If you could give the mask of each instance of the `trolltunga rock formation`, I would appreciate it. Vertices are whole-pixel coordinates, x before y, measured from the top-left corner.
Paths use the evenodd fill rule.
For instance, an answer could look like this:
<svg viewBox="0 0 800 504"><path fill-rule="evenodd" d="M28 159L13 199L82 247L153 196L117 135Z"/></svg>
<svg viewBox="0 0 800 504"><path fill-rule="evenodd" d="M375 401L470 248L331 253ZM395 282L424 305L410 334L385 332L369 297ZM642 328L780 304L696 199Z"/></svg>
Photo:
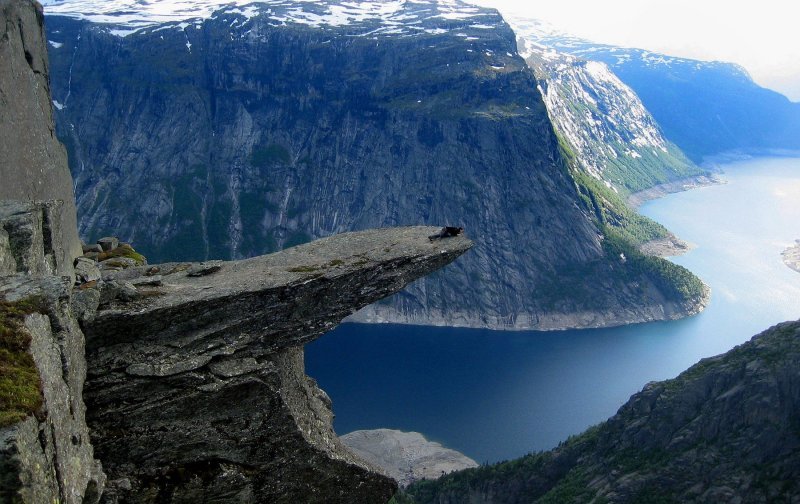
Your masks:
<svg viewBox="0 0 800 504"><path fill-rule="evenodd" d="M461 236L431 242L427 237L437 228L409 227L345 233L266 256L228 262L162 264L106 273L102 282L135 284L138 295L133 301L113 301L101 307L91 320L84 320L88 367L85 395L93 444L110 480L106 500L126 502L386 502L396 490L396 482L369 467L344 448L332 429L330 400L303 371L303 345L331 329L353 311L397 291L410 282L449 263L471 247L471 241Z"/></svg>

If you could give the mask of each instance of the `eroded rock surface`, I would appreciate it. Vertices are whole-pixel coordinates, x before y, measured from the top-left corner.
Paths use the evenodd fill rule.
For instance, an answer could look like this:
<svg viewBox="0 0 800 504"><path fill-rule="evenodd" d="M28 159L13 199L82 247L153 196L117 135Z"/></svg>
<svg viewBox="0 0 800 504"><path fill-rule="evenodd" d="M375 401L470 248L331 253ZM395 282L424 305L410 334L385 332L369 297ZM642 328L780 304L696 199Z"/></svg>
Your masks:
<svg viewBox="0 0 800 504"><path fill-rule="evenodd" d="M139 298L129 301L114 300L85 323L89 372L86 393L93 442L111 480L108 501L137 502L226 502L386 502L397 487L394 481L372 469L343 448L332 428L330 400L304 372L302 346L332 328L358 308L394 293L408 283L447 264L470 248L472 242L461 236L431 242L427 237L439 228L409 227L341 234L270 255L239 261L200 264L180 263L143 266L105 275L104 281L136 282ZM143 281L158 275L160 284Z"/></svg>

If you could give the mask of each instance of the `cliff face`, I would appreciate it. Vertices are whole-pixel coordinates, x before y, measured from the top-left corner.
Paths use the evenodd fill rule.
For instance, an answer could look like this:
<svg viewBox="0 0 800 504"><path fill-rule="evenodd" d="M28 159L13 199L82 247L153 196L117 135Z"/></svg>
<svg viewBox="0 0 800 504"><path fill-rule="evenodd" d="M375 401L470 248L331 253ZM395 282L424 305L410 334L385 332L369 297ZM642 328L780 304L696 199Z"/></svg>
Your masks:
<svg viewBox="0 0 800 504"><path fill-rule="evenodd" d="M65 150L56 137L51 104L48 61L43 28L44 17L40 6L21 0L3 0L0 5L0 116L0 199L29 200L61 199L64 207L56 224L64 235L64 255L59 262L71 265L71 259L81 254L80 242L76 229L76 211L72 184Z"/></svg>
<svg viewBox="0 0 800 504"><path fill-rule="evenodd" d="M601 326L683 316L697 309L697 300L677 299L647 272L637 271L608 254L569 174L533 76L516 51L515 35L495 11L455 3L409 2L378 9L378 3L292 2L248 7L227 7L206 18L136 28L128 25L101 24L54 15L48 17L58 128L72 155L83 235L98 236L114 231L154 259L240 258L268 252L341 231L416 223L463 225L477 243L473 252L445 275L432 275L391 300L359 314L361 320L533 329ZM86 17L63 4L58 12ZM334 13L353 10L345 22Z"/></svg>
<svg viewBox="0 0 800 504"><path fill-rule="evenodd" d="M457 473L441 480L412 487L411 492L417 502L455 503L460 502L587 502L595 500L612 502L795 502L800 496L800 433L797 422L800 406L800 322L789 322L774 327L723 355L702 360L673 380L651 383L633 397L609 420L571 439L555 450L488 467Z"/></svg>

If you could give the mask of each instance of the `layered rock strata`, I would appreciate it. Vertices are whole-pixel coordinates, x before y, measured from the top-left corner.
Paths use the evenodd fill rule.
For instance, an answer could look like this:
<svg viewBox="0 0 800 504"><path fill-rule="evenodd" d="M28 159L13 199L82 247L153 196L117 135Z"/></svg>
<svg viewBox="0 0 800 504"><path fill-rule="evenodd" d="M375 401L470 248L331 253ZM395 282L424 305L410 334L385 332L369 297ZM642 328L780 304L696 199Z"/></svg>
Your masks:
<svg viewBox="0 0 800 504"><path fill-rule="evenodd" d="M103 282L126 282L137 285L138 299L110 302L85 323L89 372L86 393L93 442L111 480L108 501L130 502L375 502L389 500L397 484L360 461L341 445L332 428L330 400L303 371L303 345L331 329L353 311L397 291L410 282L449 263L472 246L463 236L432 241L427 238L438 228L412 227L345 233L266 256L233 262L173 263L128 269L104 274Z"/></svg>

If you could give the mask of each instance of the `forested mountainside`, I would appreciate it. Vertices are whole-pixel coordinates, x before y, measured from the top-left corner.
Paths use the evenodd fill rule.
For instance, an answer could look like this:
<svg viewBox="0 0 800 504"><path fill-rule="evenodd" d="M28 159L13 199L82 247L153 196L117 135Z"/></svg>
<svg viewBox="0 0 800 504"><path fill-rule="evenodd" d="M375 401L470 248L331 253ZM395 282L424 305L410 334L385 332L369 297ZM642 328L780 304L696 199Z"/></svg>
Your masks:
<svg viewBox="0 0 800 504"><path fill-rule="evenodd" d="M627 85L635 91L647 109L662 127L667 138L676 143L692 160L699 161L705 156L732 150L755 151L767 149L800 149L800 103L794 103L784 96L756 84L745 70L738 65L721 62L707 62L670 56L637 49L600 44L559 33L539 22L527 20L515 21L527 39L543 46L587 60L603 62Z"/></svg>
<svg viewBox="0 0 800 504"><path fill-rule="evenodd" d="M388 302L360 315L365 320L540 329L599 326L684 316L701 308L707 294L701 283L683 268L637 254L629 240L609 230L590 191L576 185L549 119L534 76L516 50L515 35L496 11L457 2L364 2L358 3L273 1L241 7L231 5L200 17L158 24L164 17L148 18L144 3L129 11L78 1L55 2L47 19L58 133L68 147L75 181L82 235L95 238L113 230L156 261L163 259L237 258L273 251L341 231L402 224L463 225L477 244L473 252L444 274L432 275Z"/></svg>
<svg viewBox="0 0 800 504"><path fill-rule="evenodd" d="M607 421L571 438L555 449L510 461L451 474L434 481L416 483L409 488L409 496L398 496L400 501L448 503L590 502L640 503L743 502L795 502L800 496L800 428L798 421L800 410L800 322L788 322L773 327L723 355L702 360L674 379L648 384Z"/></svg>

